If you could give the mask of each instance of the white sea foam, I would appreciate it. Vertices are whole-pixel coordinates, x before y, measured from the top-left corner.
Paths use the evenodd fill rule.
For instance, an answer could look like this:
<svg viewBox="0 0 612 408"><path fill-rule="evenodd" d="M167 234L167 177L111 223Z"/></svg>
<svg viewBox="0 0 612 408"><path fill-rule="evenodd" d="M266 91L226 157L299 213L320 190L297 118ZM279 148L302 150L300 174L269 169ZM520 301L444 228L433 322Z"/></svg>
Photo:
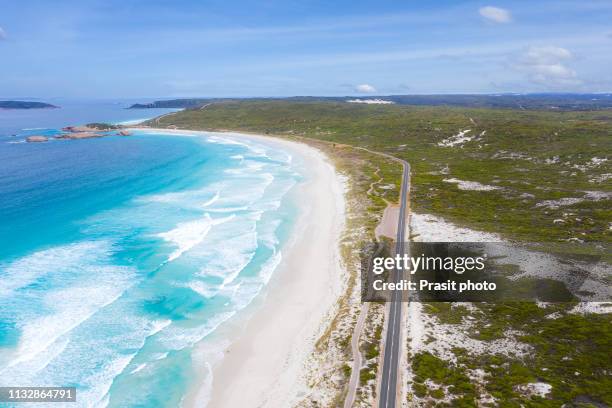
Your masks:
<svg viewBox="0 0 612 408"><path fill-rule="evenodd" d="M202 207L207 207L211 205L217 201L220 197L220 191L217 191L213 197L209 200L202 204Z"/></svg>
<svg viewBox="0 0 612 408"><path fill-rule="evenodd" d="M278 266L282 260L282 255L280 251L276 251L261 267L258 276L247 277L226 287L225 289L228 294L228 298L230 298L232 307L236 310L241 310L249 305L261 291L264 286L268 283Z"/></svg>
<svg viewBox="0 0 612 408"><path fill-rule="evenodd" d="M66 337L58 339L51 347L49 347L45 353L39 354L39 358L31 359L27 361L22 361L17 367L13 367L0 370L0 374L4 371L10 372L10 376L11 378L8 383L0 379L0 385L5 386L10 386L12 382L17 380L22 381L29 381L28 383L32 384L31 378L36 376L39 372L49 365L52 361L64 352L70 341L70 339ZM1 378L5 376L0 376Z"/></svg>
<svg viewBox="0 0 612 408"><path fill-rule="evenodd" d="M207 139L208 142L213 143L231 145L236 145L245 147L251 152L258 156L263 157L267 157L267 149L260 144L255 144L250 142L240 141L236 140L237 137L242 137L238 134L234 133L228 133L223 136L217 135L209 136Z"/></svg>
<svg viewBox="0 0 612 408"><path fill-rule="evenodd" d="M200 280L195 280L188 283L187 286L195 292L205 298L211 298L220 291L216 290L206 283Z"/></svg>
<svg viewBox="0 0 612 408"><path fill-rule="evenodd" d="M172 321L168 319L164 319L166 320L160 320L151 322L149 326L150 330L147 336L148 337L152 336L158 333L168 326L172 323Z"/></svg>
<svg viewBox="0 0 612 408"><path fill-rule="evenodd" d="M279 240L276 234L276 229L281 225L281 220L274 220L266 223L265 228L259 235L259 239L261 243L265 246L269 248L275 248L279 244Z"/></svg>
<svg viewBox="0 0 612 408"><path fill-rule="evenodd" d="M142 363L144 364L140 364L135 368L131 371L130 370L130 374L134 374L144 369L147 365L146 363Z"/></svg>
<svg viewBox="0 0 612 408"><path fill-rule="evenodd" d="M36 317L25 319L21 331L20 341L15 352L15 358L11 359L0 374L7 369L22 363L35 359L39 354L56 347L54 343L87 320L99 310L115 301L130 284L128 280L131 275L128 268L113 266L95 266L91 268L83 267L87 272L92 274L90 285L57 289L47 293L42 299L46 314Z"/></svg>
<svg viewBox="0 0 612 408"><path fill-rule="evenodd" d="M157 353L152 356L153 360L161 360L165 359L168 355L170 353L166 352L162 352L164 353Z"/></svg>
<svg viewBox="0 0 612 408"><path fill-rule="evenodd" d="M68 275L78 274L83 265L90 265L98 263L109 255L112 245L106 241L87 241L77 243L54 247L36 252L21 258L7 265L0 265L0 278L2 282L0 289L0 298L10 296L14 291L33 283L48 274L59 270Z"/></svg>
<svg viewBox="0 0 612 408"><path fill-rule="evenodd" d="M92 375L88 377L83 385L83 389L79 393L79 401L82 406L93 407L107 407L109 398L109 391L112 385L114 378L121 374L130 363L136 353L128 355L122 355L106 363L97 371Z"/></svg>
<svg viewBox="0 0 612 408"><path fill-rule="evenodd" d="M202 200L206 200L203 205L209 205L213 203L206 203L212 200L216 201L221 191L220 185L215 185L213 186L209 186L199 189L190 190L186 191L157 194L142 197L136 200L138 202L166 203L171 204L185 208L197 208L202 206Z"/></svg>
<svg viewBox="0 0 612 408"><path fill-rule="evenodd" d="M214 331L217 327L229 319L237 313L233 310L216 314L200 326L192 327L177 327L176 330L164 332L160 333L160 340L167 350L180 350L192 346Z"/></svg>
<svg viewBox="0 0 612 408"><path fill-rule="evenodd" d="M282 256L281 251L278 251L267 261L262 266L260 273L261 278L263 279L264 283L268 283L274 272L282 260Z"/></svg>
<svg viewBox="0 0 612 408"><path fill-rule="evenodd" d="M158 234L158 236L175 245L178 248L169 255L167 262L172 262L201 242L206 236L212 227L226 222L235 216L233 214L227 217L219 219L212 219L207 212L204 217L200 219L188 222L178 224L176 228L166 232Z"/></svg>
<svg viewBox="0 0 612 408"><path fill-rule="evenodd" d="M222 287L233 281L236 277L249 263L252 259L257 248L257 234L253 226L252 230L244 232L240 234L235 234L230 238L219 237L216 241L216 246L207 249L204 255L208 262L202 266L197 275L201 277L216 277L222 279ZM234 230L227 230L229 236ZM242 219L241 222L246 222Z"/></svg>
<svg viewBox="0 0 612 408"><path fill-rule="evenodd" d="M240 206L236 207L231 207L211 208L207 208L207 211L211 213L226 213L231 212L233 213L241 211L245 211L249 209L249 207L247 206Z"/></svg>

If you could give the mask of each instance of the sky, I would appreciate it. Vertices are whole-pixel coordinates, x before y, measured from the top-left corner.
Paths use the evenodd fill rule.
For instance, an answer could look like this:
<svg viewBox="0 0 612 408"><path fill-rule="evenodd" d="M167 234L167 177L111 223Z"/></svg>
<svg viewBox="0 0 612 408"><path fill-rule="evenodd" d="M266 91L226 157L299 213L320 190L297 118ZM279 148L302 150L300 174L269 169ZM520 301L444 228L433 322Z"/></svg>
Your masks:
<svg viewBox="0 0 612 408"><path fill-rule="evenodd" d="M176 0L22 1L0 0L0 98L45 98L64 97L85 98L226 97L324 95L354 95L539 92L612 92L612 0L466 1L436 0L371 1L241 0Z"/></svg>

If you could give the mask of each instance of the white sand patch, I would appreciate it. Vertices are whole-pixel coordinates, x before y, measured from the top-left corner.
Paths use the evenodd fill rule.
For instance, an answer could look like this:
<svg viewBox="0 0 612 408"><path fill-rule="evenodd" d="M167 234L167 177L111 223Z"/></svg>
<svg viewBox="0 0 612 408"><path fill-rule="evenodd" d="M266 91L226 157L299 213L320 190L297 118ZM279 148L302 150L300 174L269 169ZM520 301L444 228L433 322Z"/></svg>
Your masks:
<svg viewBox="0 0 612 408"><path fill-rule="evenodd" d="M571 292L578 295L582 301L612 298L609 285L605 283L612 272L608 264L602 261L593 264L585 265L578 261L569 262L553 255L523 248L508 242L504 242L500 236L496 234L478 231L458 226L443 219L429 214L420 214L412 213L410 219L410 230L414 241L431 242L475 242L492 243L485 246L486 252L491 259L497 259L496 263L514 265L518 266L519 272L508 278L514 280L529 277L553 279L564 283ZM576 273L576 269L588 271L587 275Z"/></svg>
<svg viewBox="0 0 612 408"><path fill-rule="evenodd" d="M529 396L535 396L544 397L549 394L552 390L552 385L546 383L540 382L533 383L529 383L524 385L519 385L517 388L518 391Z"/></svg>
<svg viewBox="0 0 612 408"><path fill-rule="evenodd" d="M601 314L612 313L612 303L608 302L581 302L574 307L569 313L582 314L590 314L588 313Z"/></svg>
<svg viewBox="0 0 612 408"><path fill-rule="evenodd" d="M537 160L524 153L518 152L510 152L505 150L501 150L497 152L491 157L494 159L501 159L518 160L535 161Z"/></svg>
<svg viewBox="0 0 612 408"><path fill-rule="evenodd" d="M419 340L415 341L411 336L410 348L412 353L429 352L444 360L456 363L456 357L452 349L458 347L468 350L468 354L501 354L510 357L522 357L531 353L533 349L530 345L517 341L516 338L523 333L509 329L504 333L504 337L499 339L484 341L471 338L468 333L475 333L474 320L464 319L462 324L441 324L435 315L431 315L427 313L420 313L421 326L423 330ZM452 307L466 306L466 303L454 303Z"/></svg>
<svg viewBox="0 0 612 408"><path fill-rule="evenodd" d="M501 242L501 237L496 234L478 231L458 226L443 219L443 218L428 214L419 214L412 212L410 218L410 229L415 241L432 242Z"/></svg>
<svg viewBox="0 0 612 408"><path fill-rule="evenodd" d="M591 178L589 180L590 183L602 183L612 179L612 173L603 173L605 174L598 175Z"/></svg>
<svg viewBox="0 0 612 408"><path fill-rule="evenodd" d="M563 206L567 206L579 203L586 200L584 198L566 197L568 198L563 198L555 200L546 200L536 204L536 207L546 207L551 209L555 209Z"/></svg>
<svg viewBox="0 0 612 408"><path fill-rule="evenodd" d="M475 136L466 136L472 129L465 129L456 134L437 143L438 146L443 147L450 147L461 146L466 143L474 139Z"/></svg>
<svg viewBox="0 0 612 408"><path fill-rule="evenodd" d="M350 100L345 101L349 103L370 104L395 104L395 102L386 100L378 99L353 99L351 100Z"/></svg>
<svg viewBox="0 0 612 408"><path fill-rule="evenodd" d="M560 208L558 207L573 205L585 201L595 201L606 200L612 198L612 193L608 192L600 191L585 191L585 197L568 197L555 200L546 200L536 204L536 207L545 207L553 209Z"/></svg>
<svg viewBox="0 0 612 408"><path fill-rule="evenodd" d="M461 190L480 191L484 191L501 190L500 187L482 184L478 182L472 181L467 181L454 178L443 179L444 182L457 184L457 187Z"/></svg>
<svg viewBox="0 0 612 408"><path fill-rule="evenodd" d="M609 160L606 158L593 157L592 159L584 164L576 164L572 166L574 168L579 170L583 172L597 168Z"/></svg>
<svg viewBox="0 0 612 408"><path fill-rule="evenodd" d="M612 192L600 191L585 191L585 197L590 200L596 201L603 200L611 199L612 197Z"/></svg>
<svg viewBox="0 0 612 408"><path fill-rule="evenodd" d="M407 336L410 340L409 344L411 351L423 349L425 336L425 325L423 320L422 311L423 307L422 303L410 302L408 305L408 321Z"/></svg>
<svg viewBox="0 0 612 408"><path fill-rule="evenodd" d="M554 157L545 159L544 163L547 164L558 164L560 161L560 157L558 156L552 156Z"/></svg>

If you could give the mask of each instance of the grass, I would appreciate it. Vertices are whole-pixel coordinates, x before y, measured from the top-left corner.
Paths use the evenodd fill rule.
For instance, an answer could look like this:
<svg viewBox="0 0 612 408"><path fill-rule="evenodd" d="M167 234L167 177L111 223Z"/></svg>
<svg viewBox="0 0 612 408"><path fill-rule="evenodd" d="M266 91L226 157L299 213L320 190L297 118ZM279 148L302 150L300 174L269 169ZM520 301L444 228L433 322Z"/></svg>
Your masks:
<svg viewBox="0 0 612 408"><path fill-rule="evenodd" d="M446 386L452 397L453 406L475 406L476 393L475 388L470 379L466 374L464 369L441 359L428 352L417 353L411 360L414 376L414 380L413 389L416 395L422 398L429 395L435 399L440 399L445 396L444 391L440 388L429 388L424 385L425 381L428 380L440 386Z"/></svg>
<svg viewBox="0 0 612 408"><path fill-rule="evenodd" d="M366 367L360 370L360 384L363 385L367 383L372 380L376 379L376 372L369 367Z"/></svg>
<svg viewBox="0 0 612 408"><path fill-rule="evenodd" d="M467 315L467 308L464 306L455 306L454 308L452 303L444 302L437 302L433 303L426 303L426 310L430 313L435 313L439 320L443 324L461 324L463 317Z"/></svg>

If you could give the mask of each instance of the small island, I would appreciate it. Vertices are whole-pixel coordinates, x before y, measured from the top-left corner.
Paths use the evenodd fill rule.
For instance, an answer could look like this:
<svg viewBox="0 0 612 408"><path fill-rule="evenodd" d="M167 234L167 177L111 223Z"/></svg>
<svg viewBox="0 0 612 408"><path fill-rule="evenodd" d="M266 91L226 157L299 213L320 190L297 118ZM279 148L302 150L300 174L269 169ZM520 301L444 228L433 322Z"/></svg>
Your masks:
<svg viewBox="0 0 612 408"><path fill-rule="evenodd" d="M25 101L20 101L6 100L4 101L0 101L0 109L54 109L60 107L50 104L41 102Z"/></svg>
<svg viewBox="0 0 612 408"><path fill-rule="evenodd" d="M69 126L62 129L63 133L54 137L57 139L82 139L103 137L112 135L129 136L130 132L121 125L116 125L104 123L90 123L83 126ZM116 133L112 133L113 131L117 131Z"/></svg>
<svg viewBox="0 0 612 408"><path fill-rule="evenodd" d="M67 140L81 139L98 138L109 136L128 136L132 134L123 126L104 123L90 123L83 126L69 126L62 128L62 133L53 136L54 139ZM49 140L49 138L41 135L33 135L26 138L26 142L32 143L45 142Z"/></svg>

